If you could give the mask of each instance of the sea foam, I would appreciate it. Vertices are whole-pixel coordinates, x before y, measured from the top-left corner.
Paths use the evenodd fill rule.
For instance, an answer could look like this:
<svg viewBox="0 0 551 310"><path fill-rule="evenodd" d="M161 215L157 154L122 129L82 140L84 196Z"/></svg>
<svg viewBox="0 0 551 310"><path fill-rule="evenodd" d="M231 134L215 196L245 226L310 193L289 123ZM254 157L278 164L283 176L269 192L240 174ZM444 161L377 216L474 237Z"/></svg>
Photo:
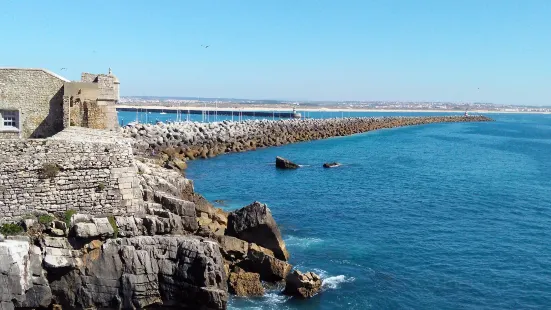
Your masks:
<svg viewBox="0 0 551 310"><path fill-rule="evenodd" d="M337 289L343 283L353 282L356 279L353 277L347 277L343 275L337 275L339 276L334 276L326 278L322 280L322 288L325 289Z"/></svg>
<svg viewBox="0 0 551 310"><path fill-rule="evenodd" d="M323 242L323 240L319 238L309 237L298 237L291 235L290 235L285 238L285 242L287 247L292 247L307 248L313 245L318 244Z"/></svg>

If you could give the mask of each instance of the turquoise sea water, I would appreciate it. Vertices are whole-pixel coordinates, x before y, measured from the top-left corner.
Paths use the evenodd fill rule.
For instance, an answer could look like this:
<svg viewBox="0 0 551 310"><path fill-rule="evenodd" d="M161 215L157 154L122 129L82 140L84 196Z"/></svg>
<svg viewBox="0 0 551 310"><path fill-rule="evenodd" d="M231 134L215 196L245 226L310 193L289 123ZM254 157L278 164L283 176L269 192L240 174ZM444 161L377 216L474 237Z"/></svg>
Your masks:
<svg viewBox="0 0 551 310"><path fill-rule="evenodd" d="M226 209L231 210L257 200L268 204L281 229L291 255L291 263L302 271L315 271L324 278L324 292L307 301L289 299L273 289L263 298L231 298L230 309L541 309L551 307L551 115L492 115L497 122L484 123L435 124L386 130L227 155L189 163L188 176L195 181L196 190L211 200L220 199L227 201ZM277 171L272 163L278 154L305 166L295 171ZM326 161L340 161L344 166L325 170L320 166Z"/></svg>

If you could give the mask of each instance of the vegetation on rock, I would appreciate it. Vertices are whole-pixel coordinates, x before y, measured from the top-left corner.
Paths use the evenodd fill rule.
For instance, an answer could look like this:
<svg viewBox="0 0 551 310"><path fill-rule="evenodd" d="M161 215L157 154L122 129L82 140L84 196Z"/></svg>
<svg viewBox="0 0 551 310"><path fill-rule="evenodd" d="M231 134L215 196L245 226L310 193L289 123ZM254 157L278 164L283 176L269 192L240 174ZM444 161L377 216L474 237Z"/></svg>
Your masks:
<svg viewBox="0 0 551 310"><path fill-rule="evenodd" d="M119 230L115 220L114 216L110 216L108 217L109 223L110 223L112 227L114 232L113 234L113 238L118 238L118 236Z"/></svg>
<svg viewBox="0 0 551 310"><path fill-rule="evenodd" d="M9 223L5 223L7 224L3 224L0 228L0 233L7 236L11 235L15 235L19 234L23 232L23 227L17 224Z"/></svg>
<svg viewBox="0 0 551 310"><path fill-rule="evenodd" d="M74 210L70 209L66 211L65 210L64 216L64 220L67 225L67 227L70 227L71 221L71 217L76 213L78 213Z"/></svg>
<svg viewBox="0 0 551 310"><path fill-rule="evenodd" d="M43 178L53 178L57 176L60 170L60 168L57 164L53 163L48 163L43 165L40 172L40 176Z"/></svg>
<svg viewBox="0 0 551 310"><path fill-rule="evenodd" d="M99 192L103 191L105 189L106 185L103 183L99 183L96 188L96 191Z"/></svg>
<svg viewBox="0 0 551 310"><path fill-rule="evenodd" d="M38 222L43 225L48 226L54 219L55 218L49 215L41 215L38 218Z"/></svg>

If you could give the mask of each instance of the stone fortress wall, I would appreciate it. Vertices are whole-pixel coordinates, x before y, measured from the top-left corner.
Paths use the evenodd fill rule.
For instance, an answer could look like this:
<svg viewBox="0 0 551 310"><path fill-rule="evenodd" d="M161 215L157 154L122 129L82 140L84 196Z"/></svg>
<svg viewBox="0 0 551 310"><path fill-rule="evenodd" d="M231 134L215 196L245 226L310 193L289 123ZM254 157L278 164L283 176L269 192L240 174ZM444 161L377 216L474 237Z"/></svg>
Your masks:
<svg viewBox="0 0 551 310"><path fill-rule="evenodd" d="M3 221L38 212L63 212L70 209L94 215L120 214L131 214L142 211L143 204L142 193L139 187L139 181L131 147L128 141L111 132L75 127L71 127L48 139L34 140L13 139L0 141L0 213ZM44 176L47 170L56 176Z"/></svg>
<svg viewBox="0 0 551 310"><path fill-rule="evenodd" d="M65 117L64 121L65 127L72 126L77 126L98 129L109 129L114 130L118 128L118 122L115 103L119 100L119 90L120 82L110 71L109 74L100 74L82 73L81 82L76 82L66 83L63 100L64 102L64 113Z"/></svg>

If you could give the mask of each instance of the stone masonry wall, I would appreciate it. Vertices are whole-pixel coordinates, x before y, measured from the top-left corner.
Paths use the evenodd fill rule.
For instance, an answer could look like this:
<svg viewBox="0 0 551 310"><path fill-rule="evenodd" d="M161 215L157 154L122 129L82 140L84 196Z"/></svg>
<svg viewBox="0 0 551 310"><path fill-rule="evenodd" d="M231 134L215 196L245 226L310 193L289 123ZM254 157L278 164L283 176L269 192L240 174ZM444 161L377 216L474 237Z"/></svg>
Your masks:
<svg viewBox="0 0 551 310"><path fill-rule="evenodd" d="M15 139L19 138L19 132L0 132L0 139Z"/></svg>
<svg viewBox="0 0 551 310"><path fill-rule="evenodd" d="M73 209L80 212L96 215L115 214L130 214L142 211L143 201L131 147L128 141L107 131L101 131L72 127L49 139L39 140L0 140L0 212L1 216L0 221L39 211L54 213ZM53 177L42 176L45 165L56 165L60 171Z"/></svg>
<svg viewBox="0 0 551 310"><path fill-rule="evenodd" d="M70 125L95 129L115 129L117 122L106 116L110 115L110 106L95 100L88 100L72 102L70 99Z"/></svg>
<svg viewBox="0 0 551 310"><path fill-rule="evenodd" d="M20 110L20 120L21 138L27 138L31 137L36 138L48 137L53 135L63 129L63 84L68 81L48 71L40 69L16 69L0 68L0 109Z"/></svg>

